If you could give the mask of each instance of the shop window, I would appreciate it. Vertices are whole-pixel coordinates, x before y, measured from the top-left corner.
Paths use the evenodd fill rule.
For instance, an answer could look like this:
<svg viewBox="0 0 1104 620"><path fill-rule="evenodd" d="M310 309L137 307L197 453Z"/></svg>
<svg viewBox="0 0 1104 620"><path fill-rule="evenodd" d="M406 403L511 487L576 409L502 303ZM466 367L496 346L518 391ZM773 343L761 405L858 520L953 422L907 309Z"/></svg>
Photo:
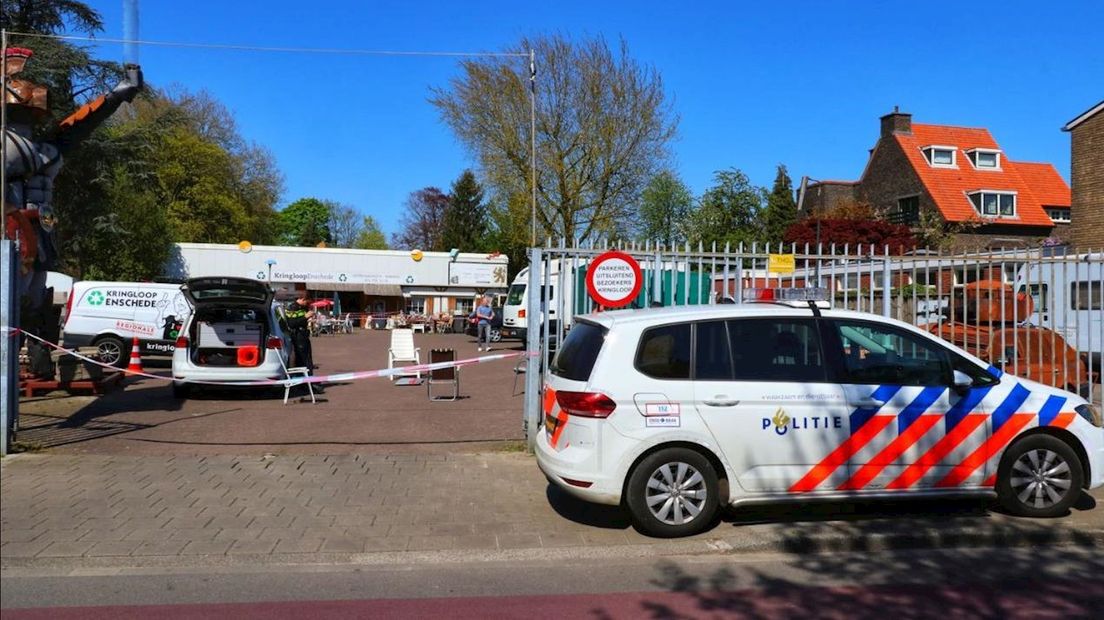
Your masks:
<svg viewBox="0 0 1104 620"><path fill-rule="evenodd" d="M425 314L426 304L426 299L423 297L411 297L406 300L405 313L417 315Z"/></svg>

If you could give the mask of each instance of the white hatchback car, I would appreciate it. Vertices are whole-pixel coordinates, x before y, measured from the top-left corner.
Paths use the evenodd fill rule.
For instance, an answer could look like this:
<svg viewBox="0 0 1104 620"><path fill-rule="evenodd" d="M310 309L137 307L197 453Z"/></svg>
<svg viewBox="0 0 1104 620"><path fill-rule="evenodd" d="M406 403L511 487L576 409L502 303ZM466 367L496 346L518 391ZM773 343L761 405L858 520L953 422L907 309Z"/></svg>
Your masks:
<svg viewBox="0 0 1104 620"><path fill-rule="evenodd" d="M266 284L246 278L226 277L207 277L188 280L181 288L192 309L192 313L183 326L177 339L172 363L173 395L179 398L187 397L195 381L226 382L230 383L285 379L289 351L273 306L273 292Z"/></svg>
<svg viewBox="0 0 1104 620"><path fill-rule="evenodd" d="M579 317L552 363L543 394L545 429L537 435L537 462L550 481L575 496L596 503L627 506L639 531L666 537L698 533L712 524L719 506L794 501L958 495L996 496L1010 512L1032 516L1064 515L1082 491L1104 485L1104 430L1100 412L1075 394L1006 374L957 348L907 324L869 314L823 309L806 302L703 306L610 312Z"/></svg>

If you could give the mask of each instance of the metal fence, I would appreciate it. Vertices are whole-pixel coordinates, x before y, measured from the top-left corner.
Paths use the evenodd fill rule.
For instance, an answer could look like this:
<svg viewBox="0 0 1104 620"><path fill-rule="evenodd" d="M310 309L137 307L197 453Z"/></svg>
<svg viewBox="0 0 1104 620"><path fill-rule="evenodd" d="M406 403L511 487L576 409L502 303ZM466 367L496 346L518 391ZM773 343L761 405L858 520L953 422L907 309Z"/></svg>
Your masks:
<svg viewBox="0 0 1104 620"><path fill-rule="evenodd" d="M650 243L570 243L549 241L544 248L530 249L530 271L520 279L528 285L528 317L549 317L528 333L528 350L542 350L542 355L530 361L527 380L526 429L539 419L539 373L548 369L550 348L540 344L561 342L575 317L599 309L586 293L585 272L593 257L615 248L639 261L645 282L631 307L734 303L744 303L757 288L820 286L827 291L830 307L878 314L916 325L1013 374L1078 392L1098 404L1104 404L1104 392L1101 388L1101 352L1104 347L1104 250L1069 254L1060 247L947 254L927 249L895 254L889 247L824 245L820 247L774 244L672 248ZM770 270L772 254L792 260L793 270L783 273Z"/></svg>

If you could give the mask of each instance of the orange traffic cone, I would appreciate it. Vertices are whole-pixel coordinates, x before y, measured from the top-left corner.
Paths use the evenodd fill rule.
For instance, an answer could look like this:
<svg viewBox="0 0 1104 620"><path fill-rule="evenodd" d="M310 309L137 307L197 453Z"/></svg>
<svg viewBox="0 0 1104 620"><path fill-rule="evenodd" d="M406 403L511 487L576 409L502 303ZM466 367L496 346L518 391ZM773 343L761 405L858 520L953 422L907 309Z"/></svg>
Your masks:
<svg viewBox="0 0 1104 620"><path fill-rule="evenodd" d="M142 366L139 347L139 341L137 337L134 337L132 343L132 349L129 364L127 368L128 372L144 373L144 370Z"/></svg>

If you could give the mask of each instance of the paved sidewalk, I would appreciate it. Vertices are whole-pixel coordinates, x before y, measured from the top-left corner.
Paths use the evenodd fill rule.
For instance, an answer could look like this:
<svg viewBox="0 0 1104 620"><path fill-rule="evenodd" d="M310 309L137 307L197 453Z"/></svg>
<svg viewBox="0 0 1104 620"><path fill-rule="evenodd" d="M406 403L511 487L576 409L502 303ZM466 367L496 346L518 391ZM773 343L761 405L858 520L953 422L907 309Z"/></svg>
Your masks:
<svg viewBox="0 0 1104 620"><path fill-rule="evenodd" d="M1104 547L1104 507L1082 506L1068 517L1051 520L1018 519L990 511L987 502L904 502L892 505L841 504L747 510L731 513L715 529L692 539L661 541L636 534L621 510L580 503L549 487L530 457L519 453L445 455L233 456L121 456L58 454L26 454L7 458L0 465L0 565L7 569L367 562L373 558L458 557L495 557L524 552L536 557L606 552L651 554L748 551L863 550L896 547L1068 544Z"/></svg>

